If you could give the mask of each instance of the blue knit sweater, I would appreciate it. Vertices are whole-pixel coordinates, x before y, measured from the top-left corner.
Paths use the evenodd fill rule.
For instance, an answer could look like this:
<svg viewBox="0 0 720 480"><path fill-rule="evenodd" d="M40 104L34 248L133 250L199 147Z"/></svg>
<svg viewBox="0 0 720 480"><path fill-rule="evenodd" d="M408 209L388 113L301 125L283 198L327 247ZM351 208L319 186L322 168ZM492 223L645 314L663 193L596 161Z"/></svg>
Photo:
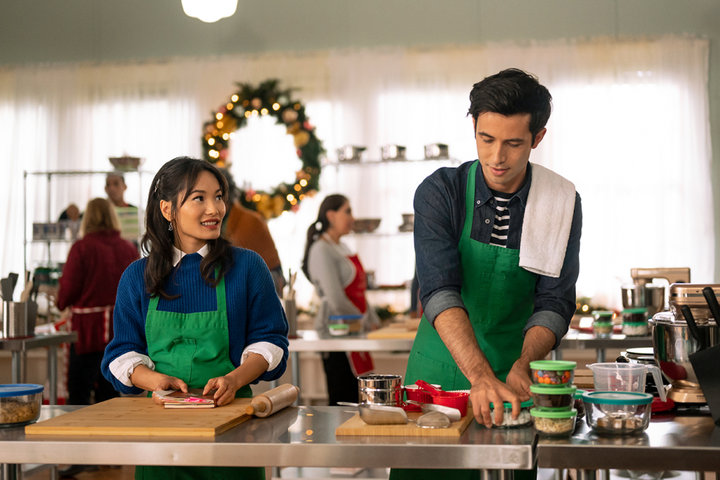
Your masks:
<svg viewBox="0 0 720 480"><path fill-rule="evenodd" d="M269 342L283 349L283 360L274 370L263 373L253 384L261 380L269 381L279 378L285 371L288 355L288 325L269 270L260 256L252 251L233 247L234 267L225 275L226 297L228 315L230 359L235 367L239 366L243 350L249 345L260 342ZM144 275L147 258L133 262L125 271L119 283L114 312L114 338L106 348L102 364L102 374L122 393L139 394L141 389L124 385L110 372L109 365L115 358L132 351L145 355L148 354L145 332L145 322L148 311L150 297L146 290ZM215 289L208 285L201 276L200 270L201 254L185 255L173 270L164 288L169 295L181 294L179 298L170 301L159 299L158 311L185 313L214 311L218 308Z"/></svg>

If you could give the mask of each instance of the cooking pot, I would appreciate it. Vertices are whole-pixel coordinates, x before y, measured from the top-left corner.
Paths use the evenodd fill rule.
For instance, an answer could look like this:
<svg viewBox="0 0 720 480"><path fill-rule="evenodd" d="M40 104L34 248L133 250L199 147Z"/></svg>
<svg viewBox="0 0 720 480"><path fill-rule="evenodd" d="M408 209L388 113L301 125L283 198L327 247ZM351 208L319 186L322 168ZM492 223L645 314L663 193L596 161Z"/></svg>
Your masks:
<svg viewBox="0 0 720 480"><path fill-rule="evenodd" d="M402 378L400 375L388 374L365 374L357 377L359 390L359 404L369 404L393 406L402 404L403 393Z"/></svg>
<svg viewBox="0 0 720 480"><path fill-rule="evenodd" d="M652 332L655 359L664 376L676 386L699 387L699 383L694 371L689 356L700 349L700 345L690 333L686 320L678 317L671 312L659 312L653 316L649 322L652 326ZM720 331L715 319L705 318L697 322L708 330L709 347L720 343Z"/></svg>

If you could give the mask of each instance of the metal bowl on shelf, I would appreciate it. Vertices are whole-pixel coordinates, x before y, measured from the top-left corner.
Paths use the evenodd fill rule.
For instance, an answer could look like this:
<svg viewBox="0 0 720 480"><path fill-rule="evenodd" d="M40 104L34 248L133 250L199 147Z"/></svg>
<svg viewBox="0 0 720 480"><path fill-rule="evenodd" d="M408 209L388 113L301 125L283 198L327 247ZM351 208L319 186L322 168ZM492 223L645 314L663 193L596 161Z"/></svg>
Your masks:
<svg viewBox="0 0 720 480"><path fill-rule="evenodd" d="M116 170L125 171L136 171L139 167L143 160L139 157L123 156L121 157L109 157L110 162Z"/></svg>
<svg viewBox="0 0 720 480"><path fill-rule="evenodd" d="M380 218L371 218L367 219L355 219L353 227L353 233L370 233L374 231L379 227L381 220Z"/></svg>

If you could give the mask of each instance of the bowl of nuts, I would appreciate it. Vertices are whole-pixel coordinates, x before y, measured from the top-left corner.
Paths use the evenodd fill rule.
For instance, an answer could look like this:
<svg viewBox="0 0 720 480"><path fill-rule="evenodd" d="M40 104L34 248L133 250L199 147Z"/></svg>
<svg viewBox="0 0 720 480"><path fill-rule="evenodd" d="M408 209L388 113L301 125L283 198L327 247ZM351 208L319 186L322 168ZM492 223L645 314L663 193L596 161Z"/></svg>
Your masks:
<svg viewBox="0 0 720 480"><path fill-rule="evenodd" d="M35 384L6 384L0 386L0 427L15 427L29 424L34 422L39 418L42 401L42 394L44 386Z"/></svg>

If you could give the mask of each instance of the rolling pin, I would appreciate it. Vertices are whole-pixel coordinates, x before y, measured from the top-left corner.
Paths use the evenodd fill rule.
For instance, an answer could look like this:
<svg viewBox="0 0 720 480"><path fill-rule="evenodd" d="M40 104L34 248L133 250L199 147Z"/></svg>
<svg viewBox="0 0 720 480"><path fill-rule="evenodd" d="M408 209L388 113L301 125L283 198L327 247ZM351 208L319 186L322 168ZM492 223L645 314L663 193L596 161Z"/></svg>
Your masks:
<svg viewBox="0 0 720 480"><path fill-rule="evenodd" d="M250 404L246 408L246 413L262 417L266 417L294 403L298 396L299 392L299 388L291 384L283 384L262 394L255 396Z"/></svg>

